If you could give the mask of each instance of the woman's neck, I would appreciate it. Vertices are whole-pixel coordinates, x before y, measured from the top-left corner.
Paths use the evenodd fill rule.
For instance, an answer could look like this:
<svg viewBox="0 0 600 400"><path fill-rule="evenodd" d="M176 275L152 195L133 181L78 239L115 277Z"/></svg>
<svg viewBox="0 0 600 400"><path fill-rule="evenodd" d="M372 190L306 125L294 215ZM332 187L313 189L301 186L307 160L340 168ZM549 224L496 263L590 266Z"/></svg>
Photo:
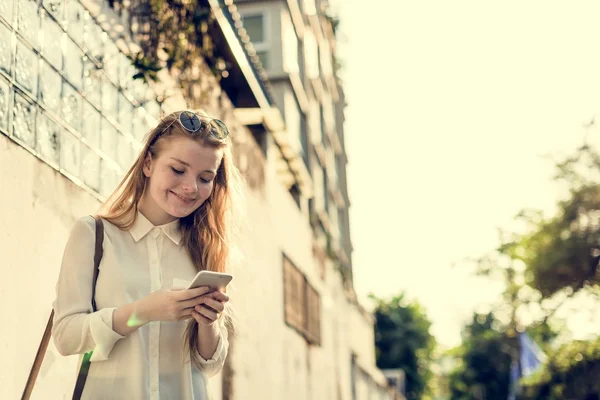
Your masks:
<svg viewBox="0 0 600 400"><path fill-rule="evenodd" d="M153 199L146 193L144 193L138 204L138 211L144 215L153 225L157 226L164 225L177 219L177 218L167 213L159 207Z"/></svg>

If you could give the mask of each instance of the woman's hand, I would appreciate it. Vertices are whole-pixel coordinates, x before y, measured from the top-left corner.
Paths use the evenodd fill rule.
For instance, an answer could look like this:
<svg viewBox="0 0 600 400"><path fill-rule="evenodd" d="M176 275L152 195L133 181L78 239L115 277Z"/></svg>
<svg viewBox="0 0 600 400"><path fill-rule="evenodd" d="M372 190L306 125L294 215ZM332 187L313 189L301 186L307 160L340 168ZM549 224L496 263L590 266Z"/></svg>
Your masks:
<svg viewBox="0 0 600 400"><path fill-rule="evenodd" d="M213 291L200 297L200 301L198 305L195 306L191 313L191 315L199 325L208 327L213 325L217 321L224 309L225 305L229 300L229 296L223 292L217 291Z"/></svg>
<svg viewBox="0 0 600 400"><path fill-rule="evenodd" d="M194 307L201 303L203 298L213 290L205 286L192 289L169 290L163 289L156 291L143 298L139 301L136 313L139 319L145 322L150 321L177 321L191 318Z"/></svg>

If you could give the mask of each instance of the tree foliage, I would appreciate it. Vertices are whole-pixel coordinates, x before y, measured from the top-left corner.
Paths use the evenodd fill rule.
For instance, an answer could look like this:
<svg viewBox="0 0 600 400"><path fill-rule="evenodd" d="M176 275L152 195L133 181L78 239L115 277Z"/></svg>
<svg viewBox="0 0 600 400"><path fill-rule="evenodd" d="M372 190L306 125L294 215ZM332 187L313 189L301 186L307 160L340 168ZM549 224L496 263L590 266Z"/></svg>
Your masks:
<svg viewBox="0 0 600 400"><path fill-rule="evenodd" d="M402 293L388 301L377 298L371 294L371 299L376 302L375 315L376 322L375 329L375 340L377 359L377 366L382 369L391 369L400 368L404 370L406 377L406 399L421 399L427 390L428 383L432 375L430 365L435 344L435 339L429 331L431 324L422 306L417 301L407 302L405 294Z"/></svg>
<svg viewBox="0 0 600 400"><path fill-rule="evenodd" d="M544 399L555 400L570 399L600 399L600 339L591 342L581 341L575 341L563 346L556 351L551 353L547 362L542 369L532 376L522 380L523 389L521 398L525 400Z"/></svg>
<svg viewBox="0 0 600 400"><path fill-rule="evenodd" d="M558 164L557 179L566 183L569 189L569 195L567 199L559 203L559 212L554 218L546 220L540 218L533 223L534 228L530 234L522 237L518 245L522 249L532 285L539 289L544 297L550 297L556 293L565 290L572 295L583 289L590 293L598 294L600 290L600 154L591 146L584 144L574 154ZM600 338L593 341L573 341L552 352L546 365L536 374L522 381L524 388L523 399L536 399L540 398L555 399L573 398L600 400Z"/></svg>
<svg viewBox="0 0 600 400"><path fill-rule="evenodd" d="M572 294L585 287L596 291L600 283L600 272L598 265L600 258L600 185L597 179L600 174L600 155L590 146L584 145L572 156L557 164L558 171L556 179L566 184L569 190L569 196L558 204L558 212L555 217L546 219L539 213L524 210L518 217L530 224L531 231L514 243L513 254L523 260L527 266L529 284L540 291L545 299L566 288Z"/></svg>
<svg viewBox="0 0 600 400"><path fill-rule="evenodd" d="M463 344L455 351L457 359L457 366L450 375L449 383L450 393L453 400L468 400L476 398L484 398L490 400L506 400L508 395L509 375L512 357L516 348L516 340L502 331L500 323L492 313L484 314L475 313L469 325L467 325L463 333Z"/></svg>
<svg viewBox="0 0 600 400"><path fill-rule="evenodd" d="M540 211L524 210L516 218L527 223L528 233L511 236L491 255L477 260L478 273L504 278L506 288L503 294L501 308L512 310L511 322L501 329L493 314L485 316L475 315L470 325L466 328L463 343L457 350L458 366L451 375L450 384L453 399L506 399L508 392L509 374L512 357L519 350L515 334L518 329L517 309L529 303L537 302L546 314L543 320L525 328L529 334L550 356L544 367L534 375L522 380L523 392L520 399L600 399L600 339L591 342L577 341L569 343L554 351L548 345L557 335L546 322L557 308L545 309L540 301L560 293L574 294L581 290L598 294L600 287L600 271L598 266L600 258L600 156L591 146L583 145L573 155L558 163L556 179L568 188L568 196L558 204L558 211L554 217L546 218ZM515 279L520 266L524 269L524 280ZM530 294L523 298L523 289Z"/></svg>
<svg viewBox="0 0 600 400"><path fill-rule="evenodd" d="M560 213L554 218L540 222L535 231L528 235L524 236L520 244L524 250L524 260L528 267L529 283L540 291L544 297L549 297L563 289L568 288L572 292L576 292L584 287L599 284L598 263L600 252L600 185L582 187L573 191L571 198L560 203Z"/></svg>

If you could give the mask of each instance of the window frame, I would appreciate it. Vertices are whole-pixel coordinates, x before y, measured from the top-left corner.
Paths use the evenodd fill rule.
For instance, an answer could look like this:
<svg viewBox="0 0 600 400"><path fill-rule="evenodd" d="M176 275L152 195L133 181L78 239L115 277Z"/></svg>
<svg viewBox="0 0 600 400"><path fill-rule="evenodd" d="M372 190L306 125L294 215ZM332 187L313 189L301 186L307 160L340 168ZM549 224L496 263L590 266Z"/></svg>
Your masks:
<svg viewBox="0 0 600 400"><path fill-rule="evenodd" d="M287 326L297 331L309 344L321 346L321 297L319 293L308 281L306 277L293 263L285 254L282 254L283 279L284 295L284 320Z"/></svg>
<svg viewBox="0 0 600 400"><path fill-rule="evenodd" d="M272 64L271 55L271 44L272 40L269 28L271 25L271 17L270 13L265 10L260 11L256 10L251 10L240 13L243 24L244 19L250 17L263 17L263 24L262 28L263 32L263 42L255 42L248 34L248 36L257 55L261 52L267 53L267 65L263 64L263 68L270 69Z"/></svg>

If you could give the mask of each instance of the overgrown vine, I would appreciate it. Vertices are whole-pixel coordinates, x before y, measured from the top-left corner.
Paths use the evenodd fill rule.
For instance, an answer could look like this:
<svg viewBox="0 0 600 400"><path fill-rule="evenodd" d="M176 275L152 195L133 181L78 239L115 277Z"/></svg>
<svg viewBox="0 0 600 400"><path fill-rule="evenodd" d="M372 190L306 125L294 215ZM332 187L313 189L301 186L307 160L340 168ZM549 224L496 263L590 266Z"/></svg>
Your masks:
<svg viewBox="0 0 600 400"><path fill-rule="evenodd" d="M120 15L127 17L131 34L141 47L143 51L133 56L132 62L139 72L132 78L142 79L146 82L157 81L159 71L165 68L172 72L177 71L179 82L182 87L188 83L196 81L200 78L199 69L202 59L210 67L217 80L228 74L227 70L230 66L219 53L218 49L214 45L209 29L211 25L216 23L209 4L201 0L108 0L109 5Z"/></svg>

